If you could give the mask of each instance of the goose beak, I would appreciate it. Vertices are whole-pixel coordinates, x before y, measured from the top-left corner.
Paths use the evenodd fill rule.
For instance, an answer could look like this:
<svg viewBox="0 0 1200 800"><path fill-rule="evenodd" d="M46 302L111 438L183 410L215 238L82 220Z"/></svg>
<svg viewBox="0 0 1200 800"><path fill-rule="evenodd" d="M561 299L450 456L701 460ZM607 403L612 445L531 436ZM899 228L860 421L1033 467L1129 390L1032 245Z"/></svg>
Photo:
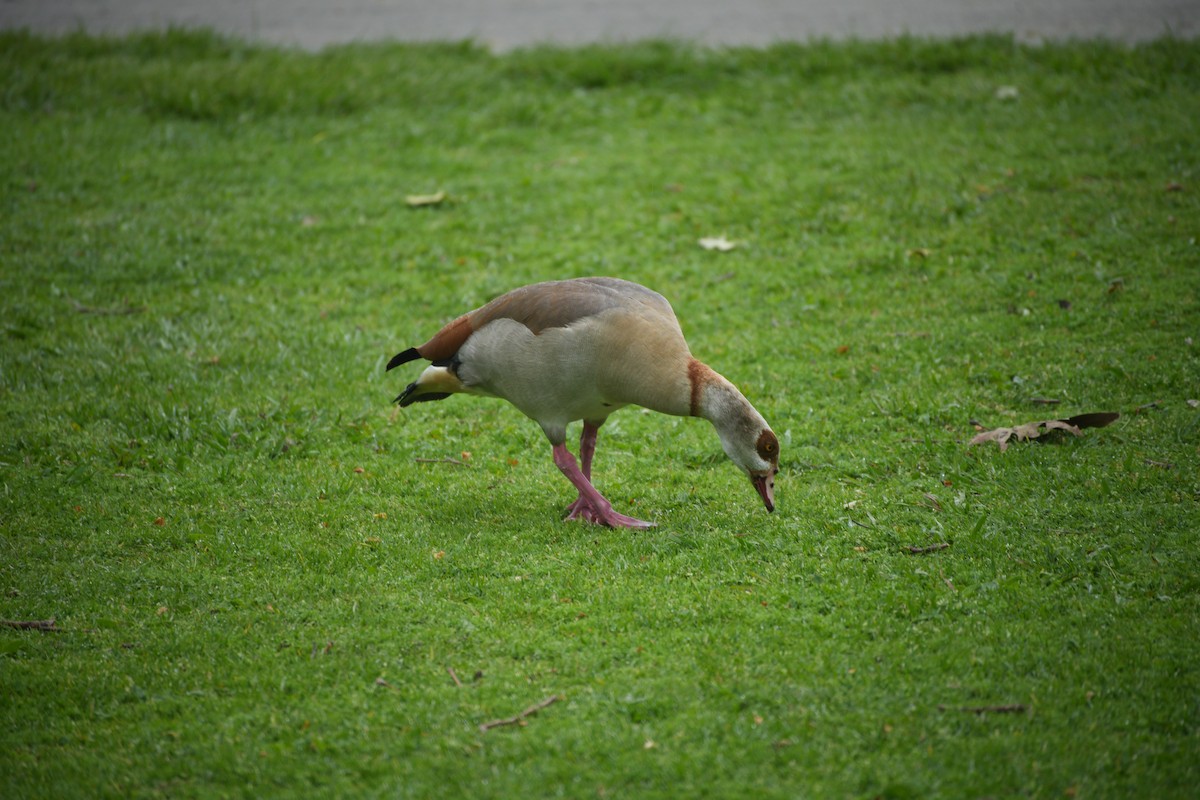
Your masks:
<svg viewBox="0 0 1200 800"><path fill-rule="evenodd" d="M767 474L760 475L751 475L751 480L756 490L761 497L768 512L773 512L775 507L773 494L774 490L774 480L773 475Z"/></svg>

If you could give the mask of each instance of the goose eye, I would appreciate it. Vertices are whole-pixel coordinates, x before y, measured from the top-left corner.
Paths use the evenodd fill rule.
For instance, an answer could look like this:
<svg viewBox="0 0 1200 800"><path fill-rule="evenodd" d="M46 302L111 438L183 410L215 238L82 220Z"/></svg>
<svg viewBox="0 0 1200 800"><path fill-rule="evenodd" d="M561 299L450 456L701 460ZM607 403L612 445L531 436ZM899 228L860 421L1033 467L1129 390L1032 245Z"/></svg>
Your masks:
<svg viewBox="0 0 1200 800"><path fill-rule="evenodd" d="M779 448L778 441L773 433L766 429L759 437L756 448L758 455L766 461L773 461L777 456Z"/></svg>

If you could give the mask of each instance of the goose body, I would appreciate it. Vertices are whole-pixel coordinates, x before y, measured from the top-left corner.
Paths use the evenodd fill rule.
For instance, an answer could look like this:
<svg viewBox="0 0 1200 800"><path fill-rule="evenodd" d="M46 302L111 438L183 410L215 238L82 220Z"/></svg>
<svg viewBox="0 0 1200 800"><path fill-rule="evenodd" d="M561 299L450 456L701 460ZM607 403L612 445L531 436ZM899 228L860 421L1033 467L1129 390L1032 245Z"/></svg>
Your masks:
<svg viewBox="0 0 1200 800"><path fill-rule="evenodd" d="M678 416L702 416L714 424L726 454L748 474L769 512L774 508L773 485L778 466L779 441L761 416L733 384L692 356L670 304L663 296L639 284L612 278L585 278L539 283L517 288L450 322L424 344L397 354L387 365L388 370L421 358L433 363L395 399L402 407L459 393L503 398L539 424L551 442L555 464L580 492L567 517L611 526L648 527L652 524L616 513L590 482L591 466L598 429L612 412L631 404ZM577 419L584 423L580 444L581 467L565 446L567 425Z"/></svg>

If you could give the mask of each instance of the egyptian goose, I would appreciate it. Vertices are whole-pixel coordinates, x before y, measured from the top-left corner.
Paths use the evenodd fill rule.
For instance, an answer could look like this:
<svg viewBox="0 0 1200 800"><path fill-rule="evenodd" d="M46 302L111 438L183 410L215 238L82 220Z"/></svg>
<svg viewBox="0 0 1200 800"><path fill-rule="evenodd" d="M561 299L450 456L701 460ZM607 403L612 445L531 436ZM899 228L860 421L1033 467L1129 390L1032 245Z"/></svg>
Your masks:
<svg viewBox="0 0 1200 800"><path fill-rule="evenodd" d="M635 283L604 276L538 283L517 288L450 322L424 344L395 355L386 366L388 370L420 358L433 362L394 400L402 407L459 393L505 398L541 426L551 443L554 463L579 492L566 517L614 527L652 528L653 524L618 513L590 482L598 429L611 413L631 403L671 415L704 417L715 426L726 455L748 475L769 512L774 511L774 478L778 469L779 441L761 415L730 381L691 356L673 309L662 295ZM574 420L583 420L579 465L566 446L566 426Z"/></svg>

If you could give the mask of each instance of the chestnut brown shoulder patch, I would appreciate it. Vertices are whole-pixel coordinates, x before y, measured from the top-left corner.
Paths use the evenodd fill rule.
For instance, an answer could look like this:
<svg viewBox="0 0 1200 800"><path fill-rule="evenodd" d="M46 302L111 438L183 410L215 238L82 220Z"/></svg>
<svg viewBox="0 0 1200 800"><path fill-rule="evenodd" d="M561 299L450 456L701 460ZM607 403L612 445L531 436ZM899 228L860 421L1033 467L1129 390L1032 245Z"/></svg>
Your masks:
<svg viewBox="0 0 1200 800"><path fill-rule="evenodd" d="M434 362L444 361L453 358L474 330L468 315L463 315L446 325L426 343L417 348L421 357Z"/></svg>

